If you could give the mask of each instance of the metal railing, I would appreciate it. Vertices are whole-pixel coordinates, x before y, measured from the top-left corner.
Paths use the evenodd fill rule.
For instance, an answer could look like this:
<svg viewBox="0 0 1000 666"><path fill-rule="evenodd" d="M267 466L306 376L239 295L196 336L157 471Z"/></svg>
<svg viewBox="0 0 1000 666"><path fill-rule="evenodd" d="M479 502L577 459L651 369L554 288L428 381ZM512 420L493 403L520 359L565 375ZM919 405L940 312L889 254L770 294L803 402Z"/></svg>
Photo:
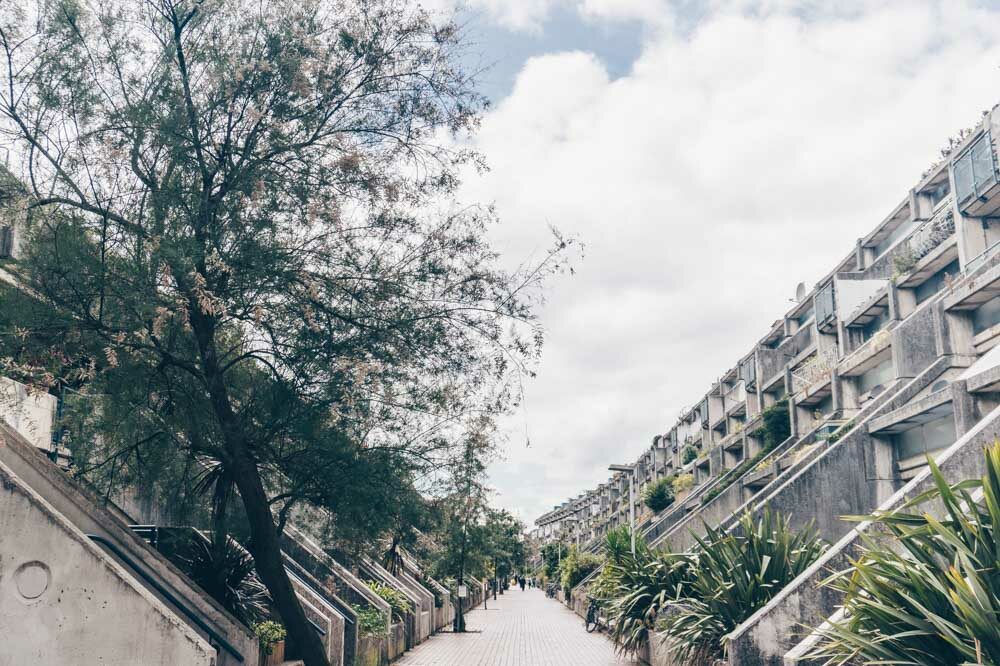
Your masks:
<svg viewBox="0 0 1000 666"><path fill-rule="evenodd" d="M907 240L907 244L912 254L913 261L917 261L926 256L932 251L943 243L955 233L955 225L953 211L950 205L946 205L930 220L921 225Z"/></svg>
<svg viewBox="0 0 1000 666"><path fill-rule="evenodd" d="M986 131L964 151L956 158L953 164L957 200L960 206L965 206L970 200L978 197L998 183L997 171L990 132Z"/></svg>

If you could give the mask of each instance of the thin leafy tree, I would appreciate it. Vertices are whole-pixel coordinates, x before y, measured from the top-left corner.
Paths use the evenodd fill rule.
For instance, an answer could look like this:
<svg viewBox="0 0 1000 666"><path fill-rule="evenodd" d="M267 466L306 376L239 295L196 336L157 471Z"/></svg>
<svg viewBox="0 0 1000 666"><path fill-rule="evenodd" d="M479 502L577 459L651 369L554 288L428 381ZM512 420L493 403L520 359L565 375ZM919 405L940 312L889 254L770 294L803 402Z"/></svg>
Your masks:
<svg viewBox="0 0 1000 666"><path fill-rule="evenodd" d="M448 138L474 129L484 104L461 65L461 31L400 0L293 1L113 0L101 3L55 0L29 8L6 0L0 6L0 128L27 192L17 203L26 217L27 250L15 268L19 295L53 309L45 330L25 321L26 339L51 342L51 354L12 355L6 366L17 378L49 390L74 381L102 400L100 450L86 464L112 470L112 480L157 458L194 479L191 461L205 455L223 465L241 502L255 566L307 666L326 664L320 639L309 627L283 566L279 545L282 526L304 502L351 513L368 491L357 475L391 473L400 464L409 478L452 458L454 438L434 436L473 414L495 414L511 402L508 373L525 370L542 342L534 316L536 286L562 261L564 240L539 264L511 272L501 269L485 234L494 217L489 209L456 207L450 200L461 166L479 160Z"/></svg>

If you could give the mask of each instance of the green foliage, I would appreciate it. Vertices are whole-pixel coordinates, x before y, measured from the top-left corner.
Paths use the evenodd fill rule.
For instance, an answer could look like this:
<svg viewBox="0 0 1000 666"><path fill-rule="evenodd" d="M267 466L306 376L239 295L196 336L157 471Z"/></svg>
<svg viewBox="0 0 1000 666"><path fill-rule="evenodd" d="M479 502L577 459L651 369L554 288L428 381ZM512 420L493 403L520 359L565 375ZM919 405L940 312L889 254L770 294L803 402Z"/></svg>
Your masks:
<svg viewBox="0 0 1000 666"><path fill-rule="evenodd" d="M651 510L658 513L673 504L675 498L672 485L674 478L673 476L667 476L656 480L644 486L642 492L642 500Z"/></svg>
<svg viewBox="0 0 1000 666"><path fill-rule="evenodd" d="M556 577L559 572L559 567L560 557L566 553L568 549L567 545L560 542L551 542L544 545L542 549L542 555L544 563L544 569L543 574L546 579L550 580Z"/></svg>
<svg viewBox="0 0 1000 666"><path fill-rule="evenodd" d="M367 581L368 587L391 606L393 619L401 622L405 620L405 614L413 612L413 607L410 601L404 593L386 585L381 584L377 581Z"/></svg>
<svg viewBox="0 0 1000 666"><path fill-rule="evenodd" d="M690 557L652 551L644 539L637 535L635 556L631 551L630 534L627 528L609 532L605 546L606 561L594 585L594 595L606 600L612 637L617 647L624 652L633 653L644 644L660 610L684 594L691 579Z"/></svg>
<svg viewBox="0 0 1000 666"><path fill-rule="evenodd" d="M833 444L853 429L855 425L854 419L850 419L833 432L825 441L829 444Z"/></svg>
<svg viewBox="0 0 1000 666"><path fill-rule="evenodd" d="M218 545L214 545L194 532L185 531L183 540L171 559L198 585L236 618L248 626L268 618L269 594L257 576L253 557L232 539L224 538Z"/></svg>
<svg viewBox="0 0 1000 666"><path fill-rule="evenodd" d="M675 495L678 495L694 487L694 475L689 473L677 475L672 482L672 488Z"/></svg>
<svg viewBox="0 0 1000 666"><path fill-rule="evenodd" d="M252 628L259 641L260 646L263 653L269 655L272 653L274 645L285 639L287 634L284 626L277 622L271 620L267 620L262 622L254 624Z"/></svg>
<svg viewBox="0 0 1000 666"><path fill-rule="evenodd" d="M825 582L844 594L845 618L824 628L824 637L809 657L818 663L826 659L825 664L918 664L932 666L1000 663L1000 576L997 565L1000 548L1000 442L996 442L985 451L986 471L982 478L949 485L932 459L930 463L935 487L894 511L868 517L893 538L867 537L864 551L852 567ZM928 502L940 503L945 517L939 521L918 508ZM978 490L982 498L973 499Z"/></svg>
<svg viewBox="0 0 1000 666"><path fill-rule="evenodd" d="M904 243L896 252L892 258L893 271L892 278L894 282L900 277L911 271L915 266L917 262L917 257L908 243Z"/></svg>
<svg viewBox="0 0 1000 666"><path fill-rule="evenodd" d="M698 539L694 554L693 577L683 596L662 621L662 628L678 663L709 663L723 656L725 649L723 637L776 595L782 588L815 561L825 549L825 545L811 526L797 532L791 530L783 517L765 509L757 520L748 512L742 516L735 530L731 532L705 525L706 535Z"/></svg>
<svg viewBox="0 0 1000 666"><path fill-rule="evenodd" d="M39 10L3 11L1 115L14 173L31 173L26 192L33 220L12 288L57 309L62 326L50 329L40 317L21 322L33 352L18 359L19 376L46 390L65 385L108 397L109 409L95 410L95 449L77 460L103 476L109 496L137 479L159 478L161 470L196 469L205 457L239 467L234 497L260 565L271 571L273 601L307 663L323 663L319 638L306 623L283 568L276 523L309 504L325 508L331 529L370 539L391 532L409 496L398 490L449 466L467 414L498 415L511 405L515 379L536 360L543 339L537 321L538 287L561 266L567 243L559 238L539 264L508 272L488 237L495 215L486 207L450 205L465 164L478 159L454 142L475 128L485 104L461 54L462 29L409 3L381 0L320 3L274 0L257 12L238 2L35 2ZM45 367L25 367L32 358L45 359Z"/></svg>
<svg viewBox="0 0 1000 666"><path fill-rule="evenodd" d="M763 448L771 450L785 441L791 434L788 399L784 398L778 402L762 411Z"/></svg>
<svg viewBox="0 0 1000 666"><path fill-rule="evenodd" d="M602 565L602 559L591 553L581 552L574 544L563 556L562 561L559 567L560 583L568 599L571 589Z"/></svg>
<svg viewBox="0 0 1000 666"><path fill-rule="evenodd" d="M415 577L418 582L433 595L435 608L442 608L444 604L443 595L439 588L430 577L421 571Z"/></svg>
<svg viewBox="0 0 1000 666"><path fill-rule="evenodd" d="M780 443L787 439L787 434L783 439L778 439L782 434L780 429L769 437L765 432L764 444L760 451L750 458L743 461L722 479L708 492L701 499L702 504L707 504L718 496L746 473L758 467L767 457L770 452ZM778 427L781 419L775 419L775 426ZM785 414L787 418L787 408Z"/></svg>
<svg viewBox="0 0 1000 666"><path fill-rule="evenodd" d="M385 613L378 609L370 606L363 606L359 604L352 604L352 609L356 612L359 631L364 636L379 636L384 635L387 630L388 625Z"/></svg>
<svg viewBox="0 0 1000 666"><path fill-rule="evenodd" d="M697 451L694 447L689 445L684 448L681 455L681 464L686 465L695 460L698 455Z"/></svg>

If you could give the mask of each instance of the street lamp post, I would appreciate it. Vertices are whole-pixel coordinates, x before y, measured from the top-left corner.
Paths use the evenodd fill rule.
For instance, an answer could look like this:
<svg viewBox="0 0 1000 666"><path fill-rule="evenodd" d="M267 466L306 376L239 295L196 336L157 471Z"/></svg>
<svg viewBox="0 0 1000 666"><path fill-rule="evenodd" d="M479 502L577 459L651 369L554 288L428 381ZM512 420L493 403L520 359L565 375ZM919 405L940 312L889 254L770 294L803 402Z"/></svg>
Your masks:
<svg viewBox="0 0 1000 666"><path fill-rule="evenodd" d="M635 509L634 486L635 468L631 465L622 465L614 464L609 466L609 471L618 472L627 472L629 475L629 514L631 542L631 554L635 557L635 542L636 538L635 531Z"/></svg>

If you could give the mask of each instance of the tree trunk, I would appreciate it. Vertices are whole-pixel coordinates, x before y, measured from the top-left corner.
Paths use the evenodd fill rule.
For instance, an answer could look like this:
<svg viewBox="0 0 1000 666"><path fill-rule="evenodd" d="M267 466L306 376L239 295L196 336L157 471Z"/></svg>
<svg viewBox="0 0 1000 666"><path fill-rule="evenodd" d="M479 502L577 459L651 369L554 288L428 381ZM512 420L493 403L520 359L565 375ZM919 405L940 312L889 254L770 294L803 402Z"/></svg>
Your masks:
<svg viewBox="0 0 1000 666"><path fill-rule="evenodd" d="M255 463L236 447L237 451L230 451L236 473L237 485L245 507L251 533L250 550L254 558L257 572L269 592L289 635L299 649L306 666L329 666L323 645L318 634L308 622L284 567L276 528L267 498Z"/></svg>
<svg viewBox="0 0 1000 666"><path fill-rule="evenodd" d="M198 341L209 394L214 411L222 430L227 461L244 506L251 534L248 548L254 558L256 570L262 582L267 588L289 636L301 652L305 666L330 666L323 645L318 634L308 622L284 567L278 534L266 492L241 423L233 410L215 352L213 323L198 314L193 314L190 320Z"/></svg>

